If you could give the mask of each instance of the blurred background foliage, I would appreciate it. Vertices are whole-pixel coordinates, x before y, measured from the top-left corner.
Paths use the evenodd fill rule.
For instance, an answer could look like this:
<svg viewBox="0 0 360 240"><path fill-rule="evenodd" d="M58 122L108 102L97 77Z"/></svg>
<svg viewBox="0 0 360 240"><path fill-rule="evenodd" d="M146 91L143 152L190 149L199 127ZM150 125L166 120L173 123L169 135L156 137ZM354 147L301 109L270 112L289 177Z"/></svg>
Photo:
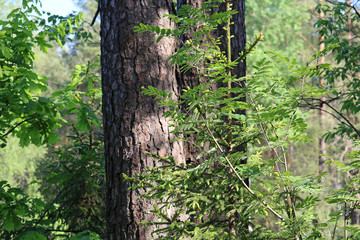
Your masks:
<svg viewBox="0 0 360 240"><path fill-rule="evenodd" d="M50 43L54 46L48 49L48 53L44 53L38 49L35 51L36 57L34 68L36 72L48 78L48 91L42 94L48 97L54 92L65 88L71 81L71 75L77 64L85 64L96 61L100 53L99 23L97 22L92 28L87 27L93 38L88 41L74 40L68 43L62 48L55 43ZM0 169L1 179L8 180L13 186L27 186L23 189L27 190L28 184L35 180L34 175L37 163L46 156L48 149L42 146L38 147L31 145L24 148L20 148L19 141L14 137L10 137L8 145L4 148L0 149L0 162L5 168ZM91 22L96 10L97 5L97 1L77 1L76 4L85 14L85 18L87 23ZM11 10L20 5L19 1L11 0L0 0L0 4L1 8L0 17L4 18ZM69 132L69 127L65 125L61 128L57 130L59 135L62 140L61 144L67 145ZM77 116L71 115L65 117L70 121L75 121ZM100 75L100 68L97 68L96 74Z"/></svg>
<svg viewBox="0 0 360 240"><path fill-rule="evenodd" d="M22 192L17 193L18 198L28 205L35 207L35 211L26 211L27 216L41 213L37 231L41 235L28 231L20 237L34 237L41 240L44 235L49 239L64 239L64 237L73 237L70 239L97 239L104 234L104 198L105 194L104 185L104 166L102 136L100 73L99 58L100 51L99 20L92 27L90 24L96 12L97 1L78 1L74 2L80 11L84 12L84 23L77 32L85 32L85 39L76 38L75 33L69 36L70 40L61 48L55 41L49 43L53 46L45 52L35 48L34 71L47 77L47 91L41 95L66 107L60 110L64 117L64 125L56 130L61 142L39 147L31 144L25 147L21 147L17 138L12 136L8 138L6 147L0 149L0 181L6 180L13 187L17 187L23 190L25 194L39 200L31 205L27 197L21 198ZM20 5L20 1L0 0L0 18L5 18L7 14ZM7 228L8 232L0 233L0 239L11 239L15 236L12 232L20 231L15 224L8 224ZM19 202L13 202L14 212L17 212L25 206ZM9 221L8 222L17 222L15 213ZM4 185L8 191L13 191ZM5 193L5 197L12 196Z"/></svg>

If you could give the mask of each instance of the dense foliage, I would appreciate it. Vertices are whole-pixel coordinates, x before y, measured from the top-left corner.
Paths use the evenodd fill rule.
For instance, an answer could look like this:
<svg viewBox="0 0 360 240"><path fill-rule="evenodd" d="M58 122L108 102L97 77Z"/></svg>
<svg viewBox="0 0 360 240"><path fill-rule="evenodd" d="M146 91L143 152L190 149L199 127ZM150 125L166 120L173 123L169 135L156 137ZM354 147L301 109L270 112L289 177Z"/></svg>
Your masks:
<svg viewBox="0 0 360 240"><path fill-rule="evenodd" d="M0 21L1 36L0 43L1 50L0 55L0 62L1 94L1 104L0 125L1 133L0 137L2 146L6 146L6 138L10 133L19 137L21 146L25 146L31 143L38 145L55 142L57 138L53 131L59 124L61 117L57 108L48 98L41 97L40 93L46 90L46 77L33 72L34 48L37 47L46 52L50 46L48 41L56 40L61 46L65 40L67 34L72 33L78 27L81 20L81 15L64 18L58 18L50 16L47 20L43 19L34 2L30 1L23 1L22 8L16 8L7 16L7 20ZM58 21L62 21L55 28L47 24L47 22L54 24Z"/></svg>
<svg viewBox="0 0 360 240"><path fill-rule="evenodd" d="M288 169L287 154L289 143L312 141L305 131L307 127L300 107L312 101L320 101L323 95L337 95L338 89L334 86L327 88L317 85L307 84L308 79L327 77L330 85L343 72L343 80L349 80L343 69L356 73L357 55L352 55L350 47L355 46L343 40L327 38L326 48L312 57L304 66L297 65L295 60L270 52L252 66L254 72L242 79L232 75L231 70L251 52L263 40L261 35L239 56L229 57L229 51L221 51L219 38L214 39L212 33L219 24L225 23L225 31L230 25L230 19L235 11L229 11L210 15L211 9L222 2L214 0L203 3L201 8L182 7L177 16L173 15L166 16L181 24L178 30L162 29L156 26L140 24L136 29L137 32L152 31L160 44L163 37L178 37L186 32L192 36L170 59L173 64L178 64L184 72L194 68L205 81L197 86L183 90L181 100L177 101L165 91L150 87L144 88L143 94L151 95L160 100L159 104L167 109L165 116L169 117L173 123L173 133L177 134L179 141L187 141L186 135L196 135L193 148L198 148L201 152L197 158L199 162L188 164L178 162L175 156L163 157L149 153L153 157L159 159L164 165L148 170L148 174L141 174L134 178L127 178L133 182L132 189L147 189L143 197L157 199L154 210L160 221L143 223L159 225L159 229L154 232L161 239L321 239L329 237L333 238L338 236L339 221L344 220L341 231L343 239L358 239L359 230L356 226L348 226L349 217L358 206L358 176L353 174L359 168L357 159L346 165L337 161L329 161L351 177L342 188L329 192L320 184L325 173L302 175L296 175ZM329 64L319 64L317 59L330 52L337 55L338 63L346 62L344 66L332 68ZM320 218L314 210L323 195L332 211L326 219ZM345 22L321 19L316 24L329 24L320 30L325 35L325 29L334 29L328 26L331 23L338 25ZM338 3L332 10L343 18L346 6ZM337 133L344 134L348 132L341 121ZM342 103L343 110L348 110L349 100L345 99ZM246 144L248 151L234 151L238 147ZM356 82L348 81L347 89L354 89ZM228 83L226 87L213 88L220 82ZM350 156L356 159L359 153L355 150ZM271 152L271 158L262 157L265 152ZM347 120L346 124L356 132L355 128ZM356 88L351 96L357 97ZM238 101L246 96L247 102ZM232 34L228 33L226 38L230 39ZM247 158L247 164L240 163ZM357 113L354 105L352 113ZM246 115L238 114L245 111ZM358 20L357 15L352 19ZM344 54L344 47L348 54ZM247 179L252 181L248 184Z"/></svg>
<svg viewBox="0 0 360 240"><path fill-rule="evenodd" d="M327 98L331 100L341 99L341 104L334 112L335 116L340 119L340 123L337 127L337 130L328 136L333 138L335 134L355 139L360 136L359 126L356 126L356 119L349 118L347 113L351 113L356 118L355 114L360 111L360 105L358 100L358 96L360 91L358 66L359 62L359 50L358 30L360 18L358 12L353 12L356 6L349 6L344 3L339 3L334 5L330 4L319 5L317 10L322 11L326 14L326 18L318 20L316 25L320 30L320 34L324 36L324 41L326 46L331 46L332 51L330 57L333 57L336 65L324 73L327 83L326 87L336 88L332 95ZM324 102L330 107L332 107L329 102Z"/></svg>
<svg viewBox="0 0 360 240"><path fill-rule="evenodd" d="M40 190L43 198L30 198L24 194L22 190L12 187L3 181L0 189L4 200L0 203L0 218L3 223L1 227L2 232L1 239L44 239L59 236L73 236L69 239L99 239L98 234L104 235L104 173L103 148L96 125L99 126L98 118L99 104L98 100L102 95L97 87L98 77L93 71L99 64L80 65L73 75L73 81L63 90L53 94L56 98L56 103L63 102L65 113L76 113L78 121L69 124L73 129L74 136L70 136L72 145L68 147L62 147L56 146L38 168L37 174L39 178ZM78 90L81 85L84 89L84 83L87 87L86 91Z"/></svg>
<svg viewBox="0 0 360 240"><path fill-rule="evenodd" d="M158 222L145 222L144 225L158 225L153 238L165 239L360 239L360 227L352 224L359 207L359 139L360 134L358 117L359 107L358 35L360 15L356 5L349 5L349 1L327 1L315 7L305 1L248 1L247 10L248 33L264 32L249 42L245 52L237 56L230 56L229 51L221 50L220 38L231 39L231 33L215 39L212 33L220 26L228 30L235 11L214 12L224 0L205 1L199 9L184 5L176 15L166 15L180 26L176 29L162 29L157 26L140 24L134 31L139 32L151 31L160 45L162 38L174 37L180 40L185 33L189 38L169 60L184 72L194 70L203 81L198 85L183 90L180 101L165 91L149 86L143 87L143 93L152 96L166 109L165 116L172 121L173 132L178 136L178 141L187 141L199 154L195 162L187 163L179 162L176 156L148 155L161 161L162 165L128 180L132 182L132 189L145 189L144 197L158 200L153 211L158 215ZM13 178L14 182L25 189L15 188L5 181L0 181L0 239L99 239L105 235L104 217L104 165L101 127L99 65L97 58L99 41L95 31L85 31L82 14L65 17L44 15L36 8L37 1L24 0L21 7L11 11L7 18L0 21L0 144L13 150L1 153L2 161L17 150L15 136L23 147L31 144L48 147L47 155L39 163L33 183L25 175L33 174L35 167L32 160L25 165L21 162L6 165L6 169L18 168L16 173L2 178ZM327 140L348 142L341 156L327 154L328 171L322 172L309 168L309 160L302 162L310 153L291 154L293 146L317 145L312 135L313 123L308 130L309 109L320 109L325 104L329 115L338 121L334 130L326 132ZM230 71L246 58L249 64L250 74L242 79ZM318 36L311 27L313 22L324 38L325 49L306 59L316 51L316 40ZM91 18L96 10L96 2L78 1L80 5L92 11ZM30 145L31 155L45 154L45 148L34 151ZM326 56L329 64L319 64L319 58ZM47 53L54 59L49 66ZM36 55L41 59L34 68ZM325 84L317 84L320 78L325 79ZM69 41L68 50L60 50ZM263 51L276 48L278 53ZM305 165L301 170L290 167ZM330 185L323 179L331 178ZM229 43L226 50L232 49ZM54 143L60 139L62 144Z"/></svg>
<svg viewBox="0 0 360 240"><path fill-rule="evenodd" d="M61 47L67 42L73 40L87 39L92 36L84 30L82 14L63 17L49 15L46 20L36 6L37 1L23 1L22 8L16 8L9 14L6 20L0 21L1 45L0 61L1 95L3 107L0 115L1 121L0 127L2 146L6 145L7 137L11 134L17 136L20 140L20 145L24 146L30 143L37 145L49 144L58 140L58 135L55 129L61 126L67 126L72 129L72 135L65 137L71 140L71 146L60 146L56 144L41 164L36 174L39 179L36 186L41 186L36 194L37 198L28 196L20 189L14 188L2 180L0 188L0 239L53 239L59 237L73 239L99 239L99 234L104 235L104 181L103 148L101 141L100 105L101 92L99 82L99 65L95 55L88 64L77 65L71 76L71 81L67 86L51 95L43 93L47 90L47 78L34 71L35 52L39 49L45 53L55 46L54 41ZM22 177L21 187L34 186L34 183L27 182L27 177ZM16 149L16 142L11 141Z"/></svg>

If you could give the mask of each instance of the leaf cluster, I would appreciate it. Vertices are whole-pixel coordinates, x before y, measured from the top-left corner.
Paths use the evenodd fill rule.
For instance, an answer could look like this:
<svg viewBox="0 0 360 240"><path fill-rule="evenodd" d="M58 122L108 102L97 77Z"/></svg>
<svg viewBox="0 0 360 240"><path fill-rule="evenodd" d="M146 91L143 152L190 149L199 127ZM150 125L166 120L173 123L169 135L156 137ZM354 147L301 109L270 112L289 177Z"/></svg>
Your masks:
<svg viewBox="0 0 360 240"><path fill-rule="evenodd" d="M49 99L41 96L41 93L47 89L47 78L36 73L32 70L35 57L34 48L38 47L43 51L47 52L47 48L52 47L47 41L56 40L62 47L67 35L73 33L74 29L79 28L82 20L82 15L71 15L68 17L49 16L48 21L42 18L41 12L37 9L36 4L31 1L24 0L21 8L14 9L7 17L7 19L0 21L0 94L1 101L0 106L0 138L2 147L6 145L6 137L10 134L16 135L20 140L21 146L27 146L30 142L38 146L43 144L56 142L58 138L52 131L59 126L59 121L61 117L53 102ZM54 22L58 26L53 26Z"/></svg>
<svg viewBox="0 0 360 240"><path fill-rule="evenodd" d="M6 145L6 138L10 133L20 138L20 144L24 146L30 143L41 145L52 143L58 139L55 129L62 125L67 125L72 128L71 135L66 137L72 142L70 146L61 147L56 144L45 159L41 163L37 171L38 182L43 199L30 198L19 189L12 187L4 181L0 183L0 239L51 239L59 237L73 239L100 239L104 234L104 170L103 147L99 133L101 126L100 102L101 94L98 70L99 70L99 60L76 66L71 76L72 81L63 89L54 93L51 97L44 97L44 93L47 89L47 78L34 72L35 47L46 53L52 46L51 41L56 41L61 48L70 38L82 39L92 37L84 31L82 24L83 18L82 14L64 17L47 14L47 19L37 8L38 1L30 1L24 0L21 8L13 10L8 16L6 20L0 21L0 95L2 106L0 110L0 136L2 143ZM76 117L74 121L66 121L64 116L72 115Z"/></svg>
<svg viewBox="0 0 360 240"><path fill-rule="evenodd" d="M323 236L323 231L315 221L316 217L312 209L319 200L317 194L321 188L319 184L321 176L296 176L287 170L286 148L289 142L307 142L312 140L304 133L307 127L300 106L304 99L322 95L327 91L306 85L305 79L319 75L330 67L325 64L319 66L297 65L296 61L271 52L253 65L253 74L241 78L231 74L231 69L235 68L263 40L262 35L257 36L253 43L249 43L244 52L230 60L226 50L220 48L220 37L214 37L212 32L224 21L230 25L233 11L214 14L204 8L183 7L177 16L168 16L180 24L179 29L169 30L143 24L136 28L137 32L151 31L162 36L179 37L180 32L191 36L169 60L184 72L194 69L202 80L197 86L185 88L177 101L169 92L151 87L143 88L143 93L161 100L159 104L167 109L164 115L170 120L178 141L185 141L200 152L196 162L182 163L174 156L162 157L149 153L149 156L162 161L162 165L148 170L148 174L139 174L134 177L123 176L133 183L131 189L146 189L144 197L157 200L153 211L157 214L159 221L143 223L147 225L157 225L156 236L160 239L293 239L305 237L314 238ZM288 67L289 76L277 75L277 68L285 63ZM273 153L270 159L261 156L266 151ZM274 222L276 226L265 226L266 221ZM232 35L228 34L224 38L231 39ZM226 87L221 83L228 83Z"/></svg>
<svg viewBox="0 0 360 240"><path fill-rule="evenodd" d="M331 3L317 5L317 12L323 11L325 17L317 21L315 25L319 30L319 34L324 37L324 43L327 48L324 52L329 58L333 58L335 65L331 68L327 69L323 73L327 82L324 87L329 88L336 88L336 93L329 98L337 99L341 99L340 107L333 109L340 122L337 128L332 132L327 134L327 138L333 138L336 134L354 139L359 136L358 126L351 123L346 115L359 113L360 109L358 98L360 91L358 68L359 62L359 43L358 39L360 18L356 6L348 5L341 2L333 2Z"/></svg>

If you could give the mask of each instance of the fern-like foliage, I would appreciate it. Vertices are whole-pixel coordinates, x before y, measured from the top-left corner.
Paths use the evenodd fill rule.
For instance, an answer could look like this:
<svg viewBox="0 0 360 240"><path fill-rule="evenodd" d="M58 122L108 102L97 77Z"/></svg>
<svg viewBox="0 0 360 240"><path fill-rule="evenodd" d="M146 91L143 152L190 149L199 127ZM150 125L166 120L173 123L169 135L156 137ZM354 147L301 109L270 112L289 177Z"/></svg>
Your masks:
<svg viewBox="0 0 360 240"><path fill-rule="evenodd" d="M164 37L178 37L185 33L191 36L169 60L174 65L180 66L181 71L195 70L202 80L196 87L183 89L180 99L174 100L171 94L153 87L143 88L143 94L154 96L168 110L163 114L172 121L173 133L177 135L179 141L188 141L193 148L198 150L197 162L187 163L179 163L174 156L162 157L149 152L149 156L162 161L162 165L148 170L148 174L140 174L132 178L123 176L132 183L131 189L146 189L144 197L158 200L153 210L157 215L160 221L142 223L146 225L156 225L160 227L153 233L160 239L323 239L325 227L330 226L319 222L313 211L314 206L320 201L317 195L320 188L321 175L298 176L288 170L286 152L289 143L312 141L305 133L307 127L300 107L304 99L317 97L331 93L333 89L321 89L305 85L305 79L320 75L330 65L311 66L311 62L317 59L322 53L316 54L305 67L297 65L295 59L289 59L278 54L269 52L265 58L255 63L253 74L240 78L231 74L231 70L253 51L258 43L263 40L262 35L257 36L253 43L249 43L245 51L231 61L225 50L220 49L220 37L214 38L212 32L225 22L225 29L231 24L230 20L236 11L209 13L223 1L208 1L200 8L182 7L176 15L166 15L181 25L176 29L162 29L158 27L141 24L134 30L138 32L152 31L158 42ZM288 78L275 74L280 65L288 65ZM227 87L216 87L220 83L228 83ZM270 153L270 157L265 157L263 153ZM227 34L224 38L231 39L231 35ZM235 151L242 148L248 151ZM247 101L240 101L246 97Z"/></svg>

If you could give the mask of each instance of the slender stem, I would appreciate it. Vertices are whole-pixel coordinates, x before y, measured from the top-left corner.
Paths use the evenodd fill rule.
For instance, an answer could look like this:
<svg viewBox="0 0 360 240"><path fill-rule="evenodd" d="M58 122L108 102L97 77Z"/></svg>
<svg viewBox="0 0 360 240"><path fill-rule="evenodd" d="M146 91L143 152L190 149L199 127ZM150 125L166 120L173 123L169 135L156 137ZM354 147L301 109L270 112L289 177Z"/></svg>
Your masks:
<svg viewBox="0 0 360 240"><path fill-rule="evenodd" d="M257 113L259 118L259 122L260 128L270 149L272 149L274 152L278 160L280 160L280 156L276 149L272 148L270 144L270 140L265 130L264 126L257 109L255 103L250 94L249 93L249 98L254 108ZM283 183L284 183L284 187L287 192L289 194L289 198L288 200L292 211L292 215L295 219L296 215L294 201L291 199L290 194L291 192L289 187L286 183L280 170L277 162L275 162L275 169Z"/></svg>
<svg viewBox="0 0 360 240"><path fill-rule="evenodd" d="M263 200L254 192L251 189L245 182L242 178L237 172L232 164L228 158L225 154L224 150L221 147L212 133L207 123L206 122L206 126L209 133L211 137L220 151L220 152L224 154L224 157L231 170L240 181L244 188L259 201L263 205L278 218L282 221L285 219L278 213L273 209Z"/></svg>
<svg viewBox="0 0 360 240"><path fill-rule="evenodd" d="M227 58L226 60L221 51L221 50L212 37L211 37L209 32L206 32L206 36L207 38L216 50L220 53L220 58L225 61L227 60Z"/></svg>
<svg viewBox="0 0 360 240"><path fill-rule="evenodd" d="M232 164L225 154L224 150L222 148L219 144L216 139L213 135L209 127L207 122L205 121L208 132L211 137L215 143L217 147L224 156L225 159L231 170L239 180L245 189L253 196L263 205L279 219L282 221L284 220L282 216L270 207L269 204L268 204L258 196L252 190L245 182L242 178L237 172Z"/></svg>
<svg viewBox="0 0 360 240"><path fill-rule="evenodd" d="M335 239L336 230L338 222L338 218L336 218L336 220L335 225L333 230L332 239Z"/></svg>
<svg viewBox="0 0 360 240"><path fill-rule="evenodd" d="M229 65L231 62L231 34L230 30L231 20L229 16L227 19L226 29L227 45L227 64ZM229 90L227 95L228 99L231 99L231 91L230 91L232 87L231 70L231 69L228 65L227 70L227 79L228 77L227 85ZM229 146L229 151L231 154L232 150L232 130L231 132L232 119L231 115L228 116L229 134L228 138ZM228 0L226 3L226 11L229 12L231 11L231 7L230 0Z"/></svg>
<svg viewBox="0 0 360 240"><path fill-rule="evenodd" d="M34 119L38 117L40 117L40 115L39 114L35 114L35 115L22 121L18 123L5 133L6 134L1 135L1 138L4 138L5 137L12 132L19 126L24 123Z"/></svg>
<svg viewBox="0 0 360 240"><path fill-rule="evenodd" d="M226 63L230 63L231 61L231 34L230 30L231 20L229 16L227 19L227 24L226 28L227 34L226 32L227 40L227 58L228 62ZM227 1L226 10L228 12L232 11L231 10L231 5L229 0Z"/></svg>
<svg viewBox="0 0 360 240"><path fill-rule="evenodd" d="M347 238L347 229L346 231L347 221L346 217L347 205L345 201L344 206L344 239L346 240Z"/></svg>
<svg viewBox="0 0 360 240"><path fill-rule="evenodd" d="M351 128L355 131L358 136L360 136L360 133L358 129L357 131L357 129L347 118L328 103L327 102L320 99L320 102L325 104L329 107L345 120Z"/></svg>
<svg viewBox="0 0 360 240"><path fill-rule="evenodd" d="M355 210L356 208L357 210L358 205L358 201L355 201L354 205L351 209L346 216L346 220L349 220L351 216Z"/></svg>
<svg viewBox="0 0 360 240"><path fill-rule="evenodd" d="M231 77L231 69L229 66L231 62L231 33L230 29L231 21L230 16L228 16L226 26L227 49L227 80L227 86L229 90L227 94L227 99L231 99L232 78ZM232 135L232 118L230 114L228 116L228 127L229 125L228 140L229 145L228 147L228 151L230 154L233 152ZM230 233L234 235L236 235L235 222L235 213L230 214ZM231 171L229 173L229 177L230 183L228 187L229 189L230 194L229 198L230 204L234 204L234 197L232 193L231 193L233 189L233 184L231 183L232 175L233 175ZM231 11L231 7L230 0L226 1L226 11L229 12ZM228 112L231 113L231 110Z"/></svg>
<svg viewBox="0 0 360 240"><path fill-rule="evenodd" d="M261 32L260 35L257 37L256 38L255 42L251 45L249 49L244 52L243 53L240 57L237 57L239 58L235 60L238 62L243 61L250 52L251 54L251 52L255 47L258 43L259 41L263 41L263 35Z"/></svg>

